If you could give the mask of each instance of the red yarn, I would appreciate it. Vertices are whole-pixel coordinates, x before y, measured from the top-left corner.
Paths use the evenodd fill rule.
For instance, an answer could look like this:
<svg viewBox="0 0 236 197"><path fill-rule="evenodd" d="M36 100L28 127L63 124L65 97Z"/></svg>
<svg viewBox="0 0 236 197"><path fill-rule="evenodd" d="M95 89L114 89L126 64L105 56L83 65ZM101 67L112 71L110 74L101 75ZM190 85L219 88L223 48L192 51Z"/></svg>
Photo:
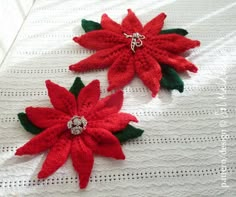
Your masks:
<svg viewBox="0 0 236 197"><path fill-rule="evenodd" d="M73 94L67 90L65 88L53 83L49 80L48 81L47 79L46 84L48 90L48 94L51 102L55 109L56 109L65 113L69 115L73 115L76 114L76 101Z"/></svg>
<svg viewBox="0 0 236 197"><path fill-rule="evenodd" d="M85 142L86 138L83 139L80 137L79 136L77 140L73 140L71 148L71 157L73 165L74 168L79 175L80 184L80 188L84 188L86 187L90 177L91 172L93 167L94 159L93 152L90 147L89 147L83 142L84 140Z"/></svg>
<svg viewBox="0 0 236 197"><path fill-rule="evenodd" d="M139 77L148 88L152 91L152 95L153 97L158 93L160 86L159 80L160 81L162 76L161 69L161 68L157 61L155 61L155 59L147 53L143 53L142 51L137 51L137 53L135 57L135 64L136 72ZM142 50L145 51L146 51L146 49Z"/></svg>
<svg viewBox="0 0 236 197"><path fill-rule="evenodd" d="M37 135L24 145L16 150L16 155L32 154L36 154L46 150L50 148L56 143L63 131L67 129L67 128L66 124L57 124L54 126L50 127L46 129L38 135Z"/></svg>
<svg viewBox="0 0 236 197"><path fill-rule="evenodd" d="M132 80L135 74L134 63L134 57L130 54L133 52L129 51L131 50L125 49L121 54L114 62L111 66L108 72L108 81L110 85L109 84L108 91L109 91L118 87L122 87L124 86ZM118 76L119 74L119 77L115 77L113 76Z"/></svg>
<svg viewBox="0 0 236 197"><path fill-rule="evenodd" d="M75 37L74 40L83 47L90 49L97 50L97 52L93 55L84 60L70 66L70 70L75 71L82 72L94 69L105 68L110 66L108 74L108 80L109 84L108 91L121 88L128 84L132 79L136 73L147 87L152 91L153 98L158 93L160 85L160 81L162 77L160 63L168 65L178 71L183 72L188 70L192 72L197 72L197 67L178 54L182 53L201 44L199 41L191 40L183 36L175 34L159 34L163 26L166 15L162 13L143 26L134 13L129 8L128 13L120 25L111 19L105 14L102 16L101 23L103 30L97 30L91 31L80 37ZM136 47L135 52L131 50L131 41L133 38L133 32L146 37L142 39L142 46Z"/></svg>
<svg viewBox="0 0 236 197"><path fill-rule="evenodd" d="M84 88L81 90L77 100L78 106L78 114L82 116L85 116L90 113L90 109L91 111L95 105L96 105L100 98L100 89L99 82L98 80L94 80L85 88Z"/></svg>
<svg viewBox="0 0 236 197"><path fill-rule="evenodd" d="M137 32L142 33L143 27L141 23L134 13L130 10L132 9L128 9L128 13L127 17L124 18L121 24L121 25L123 32L128 33L126 34L131 34Z"/></svg>
<svg viewBox="0 0 236 197"><path fill-rule="evenodd" d="M164 24L164 19L166 18L166 14L164 13L162 13L160 14L147 23L144 27L144 32L142 33L150 35L151 37L159 33L160 33L161 30Z"/></svg>
<svg viewBox="0 0 236 197"><path fill-rule="evenodd" d="M87 118L91 120L102 120L106 117L108 117L112 114L117 113L119 112L122 106L123 102L123 92L121 91L117 91L116 93L106 97L100 100L96 105L93 110L90 114L88 114Z"/></svg>
<svg viewBox="0 0 236 197"><path fill-rule="evenodd" d="M84 188L87 186L93 165L94 159L92 154L98 154L103 156L110 157L117 159L125 159L119 140L111 133L124 129L128 124L131 121L137 122L137 119L132 115L125 113L119 113L123 103L123 92L119 91L100 100L100 85L98 80L95 80L81 90L76 101L75 97L66 89L48 80L46 84L51 102L55 109L51 108L33 107L26 108L26 112L28 117L33 124L45 130L33 138L23 146L17 149L15 155L36 154L42 152L48 149L50 149L46 159L43 164L42 168L38 175L38 178L45 178L49 176L53 173L65 163L70 153L71 155L73 165L79 176L80 184L80 188ZM76 116L84 117L87 121L86 129L85 127L81 134L73 134L67 124Z"/></svg>
<svg viewBox="0 0 236 197"><path fill-rule="evenodd" d="M111 19L109 17L107 14L103 14L102 16L101 23L102 28L105 30L113 31L113 32L121 34L122 33L122 29L120 25Z"/></svg>
<svg viewBox="0 0 236 197"><path fill-rule="evenodd" d="M99 120L91 121L90 120L89 127L94 128L103 128L112 132L116 132L122 130L130 121L137 122L138 120L133 116L129 114L125 113L116 113L112 114L102 120Z"/></svg>
<svg viewBox="0 0 236 197"><path fill-rule="evenodd" d="M83 35L83 37L75 37L73 40L78 43L82 46L86 48L94 50L98 50L110 48L114 47L121 44L127 44L130 42L126 39L122 39L125 37L121 34L122 35L119 35L110 31L104 30L98 30L96 31L92 31L87 34Z"/></svg>
<svg viewBox="0 0 236 197"><path fill-rule="evenodd" d="M71 145L72 139L71 141L70 136L68 132L60 137L51 149L47 155L47 156L44 162L41 170L38 174L38 178L45 178L51 175L52 174L65 163L69 155L71 149Z"/></svg>
<svg viewBox="0 0 236 197"><path fill-rule="evenodd" d="M70 116L62 112L52 108L47 108L39 107L35 108L31 107L27 107L26 110L26 112L27 116L32 123L33 121L35 125L40 128L47 128L57 124L58 122L59 121L66 122L70 120Z"/></svg>
<svg viewBox="0 0 236 197"><path fill-rule="evenodd" d="M124 160L125 159L125 155L124 155L120 145L120 143L114 135L113 135L105 129L92 128L88 128L87 131L88 135L84 136L84 140L87 145L90 146L90 147L94 153L107 157L111 157L116 159L120 159Z"/></svg>
<svg viewBox="0 0 236 197"><path fill-rule="evenodd" d="M114 61L116 59L122 54L123 50L123 49L125 45L122 44L115 47L102 50L97 52L91 56L81 61L78 67L78 64L71 65L70 68L71 70L75 70L79 72L82 72L93 69L102 69L107 67L111 65Z"/></svg>

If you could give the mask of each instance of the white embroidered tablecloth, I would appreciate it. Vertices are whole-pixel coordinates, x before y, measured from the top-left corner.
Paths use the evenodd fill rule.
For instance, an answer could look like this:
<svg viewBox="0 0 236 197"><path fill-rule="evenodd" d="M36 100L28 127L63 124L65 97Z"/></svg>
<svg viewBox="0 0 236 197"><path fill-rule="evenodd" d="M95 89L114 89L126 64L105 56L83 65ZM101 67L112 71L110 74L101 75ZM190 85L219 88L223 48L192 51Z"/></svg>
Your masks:
<svg viewBox="0 0 236 197"><path fill-rule="evenodd" d="M193 197L203 196L226 197L236 197L236 136L235 132L236 124L236 70L236 0L147 0L108 0L66 0L37 0L34 4L19 33L8 55L0 68L0 196L71 196L94 197L136 196L153 197L165 196L182 197L186 196ZM107 95L107 70L102 70L80 74L73 73L68 70L68 66L94 53L79 46L72 41L73 36L82 34L81 19L83 18L100 22L101 14L106 13L114 19L119 22L127 13L127 8L133 9L144 24L161 12L165 12L167 16L164 28L186 28L189 32L188 38L201 40L201 47L188 52L187 58L199 67L198 74L187 73L182 75L185 85L184 92L172 91L161 90L156 98L151 98L151 94L139 79L135 78L132 83L124 88L125 98L122 111L134 114L141 121L135 125L145 130L143 136L124 144L123 149L126 155L126 161L117 161L97 156L87 189L79 190L77 176L69 159L66 164L46 180L37 180L37 174L45 157L45 153L36 156L20 157L14 157L15 149L31 139L32 135L24 130L17 119L17 113L23 112L26 106L50 106L44 81L48 78L61 85L69 88L76 76L80 76L85 84L96 78L101 81L103 96Z"/></svg>

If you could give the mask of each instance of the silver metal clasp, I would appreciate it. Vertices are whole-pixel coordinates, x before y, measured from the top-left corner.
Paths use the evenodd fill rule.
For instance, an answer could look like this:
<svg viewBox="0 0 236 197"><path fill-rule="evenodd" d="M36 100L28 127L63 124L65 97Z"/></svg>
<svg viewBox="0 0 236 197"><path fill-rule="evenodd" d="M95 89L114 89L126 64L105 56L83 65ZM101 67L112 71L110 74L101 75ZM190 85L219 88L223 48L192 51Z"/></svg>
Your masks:
<svg viewBox="0 0 236 197"><path fill-rule="evenodd" d="M135 53L135 47L141 47L143 44L142 40L145 39L145 36L140 34L137 32L135 33L134 33L131 35L124 33L125 37L128 38L132 38L130 48L131 46L131 50Z"/></svg>

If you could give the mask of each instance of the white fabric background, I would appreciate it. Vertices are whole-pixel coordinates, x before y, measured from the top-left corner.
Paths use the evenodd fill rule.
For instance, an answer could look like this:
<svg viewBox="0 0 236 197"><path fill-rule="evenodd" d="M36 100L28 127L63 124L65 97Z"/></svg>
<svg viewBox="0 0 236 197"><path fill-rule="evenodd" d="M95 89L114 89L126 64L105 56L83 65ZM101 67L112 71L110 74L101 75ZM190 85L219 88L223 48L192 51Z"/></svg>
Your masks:
<svg viewBox="0 0 236 197"><path fill-rule="evenodd" d="M0 35L0 64L1 64L3 60L15 38L20 28L32 5L34 1L35 0L1 0L0 3L0 24L1 28Z"/></svg>
<svg viewBox="0 0 236 197"><path fill-rule="evenodd" d="M225 197L236 197L236 183L235 179L236 161L236 136L235 132L236 124L236 101L235 97L236 83L236 52L235 48L236 40L236 4L234 0L178 0L151 0L147 1L139 0L113 0L105 1L99 0L81 1L71 0L66 1L58 0L37 0L30 12L11 50L0 69L0 196L74 196L91 197L140 196L151 197L155 196L192 197L204 196ZM80 76L86 84L97 77L101 82L103 96L107 95L106 91L107 83L106 74L108 70L102 70L80 74L73 73L68 70L68 66L94 53L83 48L72 42L72 37L83 33L80 23L82 18L100 21L100 16L105 12L115 20L120 21L127 13L126 8L132 8L144 24L162 11L168 14L164 28L185 28L190 32L188 37L201 40L201 47L193 50L187 54L187 58L199 67L199 72L195 74L190 73L182 75L185 85L185 92L181 94L177 91L169 92L162 89L156 98L152 99L150 93L137 77L124 89L125 95L124 105L122 111L131 113L137 116L140 121L137 126L146 130L142 137L124 144L123 149L127 158L124 162L100 157L96 157L94 166L88 187L83 191L79 190L77 177L70 160L52 176L43 181L38 181L36 176L41 166L46 153L31 157L25 157L19 158L14 156L15 149L33 137L23 129L17 119L17 113L22 112L28 106L50 106L44 82L47 78L61 85L69 88L76 76ZM223 156L221 152L223 143L222 136L223 129L228 136L226 143L227 188L221 188L221 165Z"/></svg>

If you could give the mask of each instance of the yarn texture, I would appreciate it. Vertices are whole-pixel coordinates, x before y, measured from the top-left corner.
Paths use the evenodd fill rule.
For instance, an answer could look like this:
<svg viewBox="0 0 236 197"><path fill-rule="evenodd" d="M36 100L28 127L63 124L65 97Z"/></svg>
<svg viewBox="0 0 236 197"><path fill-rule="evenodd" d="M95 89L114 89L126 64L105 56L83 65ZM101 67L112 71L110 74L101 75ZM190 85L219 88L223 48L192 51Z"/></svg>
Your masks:
<svg viewBox="0 0 236 197"><path fill-rule="evenodd" d="M162 70L162 78L160 82L160 83L162 87L167 87L165 88L171 90L176 89L180 92L183 92L184 88L184 84L182 80L179 76L175 71L173 68L166 66L161 66Z"/></svg>
<svg viewBox="0 0 236 197"><path fill-rule="evenodd" d="M28 131L37 135L24 145L16 150L15 154L19 156L37 154L49 149L47 156L38 175L38 178L46 178L52 174L65 163L70 154L73 166L79 176L79 184L81 189L87 186L94 162L94 154L124 160L125 156L122 150L120 143L142 135L143 131L132 126L128 123L139 121L132 115L127 113L119 112L123 103L123 92L119 91L104 98L100 99L100 83L96 79L86 86L84 86L80 78L76 78L74 83L69 91L47 79L46 83L49 97L53 108L41 107L27 107L24 113L19 113L18 116L23 127Z"/></svg>
<svg viewBox="0 0 236 197"><path fill-rule="evenodd" d="M109 67L108 76L108 80L109 84L108 91L122 88L130 82L136 74L150 90L152 92L152 96L155 97L160 88L160 82L163 77L168 79L161 83L164 88L171 89L178 89L181 93L183 89L179 88L179 78L174 77L170 79L169 74L163 76L162 67L171 67L173 70L171 74L175 72L184 72L186 71L197 72L197 67L180 55L182 53L192 48L199 46L200 42L196 40L192 40L184 37L188 32L183 29L176 29L162 30L166 16L163 12L143 26L132 10L128 9L128 14L123 20L121 25L112 20L105 13L102 17L101 22L101 26L95 22L84 20L82 22L83 27L87 33L79 37L74 37L73 40L77 43L86 48L97 51L95 54L69 67L70 70L80 72L84 72L93 69L99 69ZM171 81L175 84L170 85L167 81Z"/></svg>

